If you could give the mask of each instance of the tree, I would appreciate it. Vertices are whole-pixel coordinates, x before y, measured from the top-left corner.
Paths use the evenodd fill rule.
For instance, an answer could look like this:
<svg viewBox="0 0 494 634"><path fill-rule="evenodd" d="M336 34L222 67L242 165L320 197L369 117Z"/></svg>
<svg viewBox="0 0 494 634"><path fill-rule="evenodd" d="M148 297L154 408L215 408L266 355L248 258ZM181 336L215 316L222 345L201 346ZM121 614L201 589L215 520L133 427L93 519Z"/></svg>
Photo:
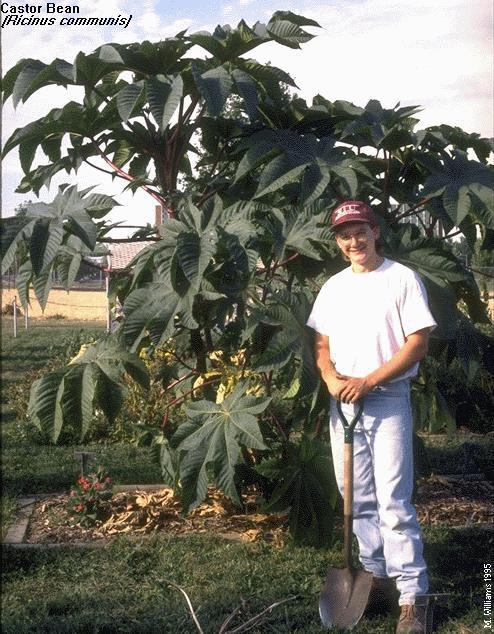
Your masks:
<svg viewBox="0 0 494 634"><path fill-rule="evenodd" d="M81 85L84 96L13 132L3 152L18 148L25 175L18 189L37 193L62 168L70 172L99 156L113 175L127 181L130 189L142 188L166 208L168 219L158 231L140 230L136 237L154 240L133 261L128 280L120 280L114 290L124 309L122 327L62 369L39 380L32 387L30 415L55 441L68 418L78 421L83 435L90 423L92 407L100 407L111 419L121 408L128 376L147 388L150 380L142 357L161 355L160 370L151 380L160 382L163 392L163 423L156 432L165 480L180 489L186 511L201 502L211 479L238 503L243 485L256 480L272 508L291 508L291 525L295 537L324 543L329 538L335 493L326 445L319 444L327 397L313 366L310 336L304 325L316 291L325 277L343 267L328 228L328 209L349 196L370 199L381 220L386 252L421 273L429 290L432 309L439 322L434 350L464 355L466 371L481 360L492 340L475 330L474 323L488 320L474 279L434 230L440 222L447 233L455 226L473 245L479 229L485 246L494 236L494 215L490 195L494 175L487 161L492 142L445 125L416 131L415 107L384 108L374 99L364 107L316 96L310 107L301 98L286 99L286 87L296 85L285 71L241 56L269 40L295 49L312 37L303 29L318 23L289 12L276 12L267 24L216 27L214 33L179 34L160 43L107 44L88 56L80 52L72 64L58 58L48 65L32 59L22 60L4 76L3 95L17 104L48 84ZM4 222L4 264L21 252L20 297L26 303L31 282L41 304L45 303L54 267L70 289L77 262L106 238L111 225L103 220L116 201L65 185L50 204L33 204L24 219ZM203 149L197 179L190 165L197 139ZM31 167L39 147L46 153L48 164ZM187 57L194 44L208 52L206 59ZM460 298L467 304L470 320L456 309ZM237 94L235 107L230 107L230 94ZM472 345L461 347L466 336Z"/></svg>

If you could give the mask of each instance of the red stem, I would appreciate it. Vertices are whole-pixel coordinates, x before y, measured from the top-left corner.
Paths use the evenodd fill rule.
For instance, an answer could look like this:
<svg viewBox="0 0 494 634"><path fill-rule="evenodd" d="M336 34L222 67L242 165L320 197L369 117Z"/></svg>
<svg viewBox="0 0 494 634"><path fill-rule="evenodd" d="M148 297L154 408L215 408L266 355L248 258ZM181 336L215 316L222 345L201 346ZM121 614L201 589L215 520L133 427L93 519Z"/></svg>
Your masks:
<svg viewBox="0 0 494 634"><path fill-rule="evenodd" d="M193 388L184 394L174 399L166 405L165 413L161 427L164 428L168 421L169 411L170 407L178 404L184 401L186 397L194 393L198 389L202 389L208 385L216 383L222 380L223 377L219 377L205 382Z"/></svg>
<svg viewBox="0 0 494 634"><path fill-rule="evenodd" d="M395 217L391 222L392 224L402 219L411 215L413 215L419 212L415 211L420 207L424 205L430 200L431 200L431 197L427 198L425 198L420 201L415 205L410 208L405 212L402 214Z"/></svg>
<svg viewBox="0 0 494 634"><path fill-rule="evenodd" d="M95 140L96 139L91 139L100 156L121 178L130 182L134 182L135 178L117 166L110 160L99 146ZM162 205L166 207L166 200L161 196L155 192L145 185L141 185L142 189L151 196L158 202Z"/></svg>

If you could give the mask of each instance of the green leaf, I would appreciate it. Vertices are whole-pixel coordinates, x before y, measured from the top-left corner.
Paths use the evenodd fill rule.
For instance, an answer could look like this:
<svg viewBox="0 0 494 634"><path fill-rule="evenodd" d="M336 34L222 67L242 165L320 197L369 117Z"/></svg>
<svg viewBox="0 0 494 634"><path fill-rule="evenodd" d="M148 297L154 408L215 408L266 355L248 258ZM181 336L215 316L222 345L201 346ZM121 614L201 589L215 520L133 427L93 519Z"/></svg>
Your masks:
<svg viewBox="0 0 494 634"><path fill-rule="evenodd" d="M172 448L167 439L163 438L160 444L160 462L163 485L172 487L175 491L179 488L180 470L180 463L179 452Z"/></svg>
<svg viewBox="0 0 494 634"><path fill-rule="evenodd" d="M244 102L246 111L251 120L255 120L258 115L257 109L258 103L258 94L256 85L252 78L245 72L237 68L233 70L232 75L237 89Z"/></svg>
<svg viewBox="0 0 494 634"><path fill-rule="evenodd" d="M129 118L137 113L137 108L144 90L144 81L140 81L126 86L117 94L116 100L118 112L123 121L126 122Z"/></svg>
<svg viewBox="0 0 494 634"><path fill-rule="evenodd" d="M113 421L121 409L124 401L124 391L122 385L116 382L101 369L101 365L99 363L96 370L98 377L95 392L95 397L100 408L102 409L109 421Z"/></svg>
<svg viewBox="0 0 494 634"><path fill-rule="evenodd" d="M151 111L158 125L160 130L164 130L169 122L179 104L183 94L183 81L181 76L170 77L162 75L158 75L146 82L147 97Z"/></svg>
<svg viewBox="0 0 494 634"><path fill-rule="evenodd" d="M256 416L264 411L271 399L260 400L250 396L244 396L247 385L244 381L238 384L234 390L222 403L218 404L203 400L191 403L186 410L191 422L181 425L174 440L179 452L184 452L181 463L181 477L184 490L184 510L187 511L201 503L206 494L208 478L207 471L211 468L218 486L228 496L238 504L239 500L234 481L235 465L241 461L241 446L258 449L265 449L265 445L260 431Z"/></svg>
<svg viewBox="0 0 494 634"><path fill-rule="evenodd" d="M99 59L107 63L125 64L120 53L115 46L109 45L103 45L99 50Z"/></svg>
<svg viewBox="0 0 494 634"><path fill-rule="evenodd" d="M296 544L309 544L317 546L329 545L331 541L336 497L336 487L328 445L304 435L298 444L288 443L282 459L269 466L265 474L263 462L256 469L277 483L270 498L263 508L264 512L280 512L290 509L289 521L291 533Z"/></svg>
<svg viewBox="0 0 494 634"><path fill-rule="evenodd" d="M80 399L81 417L81 440L85 437L91 423L93 414L93 406L96 388L95 379L95 372L93 364L86 364L82 371L82 378Z"/></svg>
<svg viewBox="0 0 494 634"><path fill-rule="evenodd" d="M34 276L33 283L34 291L37 299L43 312L46 307L50 290L51 289L52 279L53 265L43 268L39 274Z"/></svg>
<svg viewBox="0 0 494 634"><path fill-rule="evenodd" d="M38 276L45 267L52 265L61 245L63 236L63 229L61 217L50 220L46 218L42 218L36 222L31 236L30 247L30 255L33 269L35 276Z"/></svg>
<svg viewBox="0 0 494 634"><path fill-rule="evenodd" d="M307 167L306 163L288 170L283 175L276 178L270 182L270 184L265 187L260 191L256 192L254 198L257 199L267 195L268 194L278 190L288 184L294 183L299 181L301 175Z"/></svg>
<svg viewBox="0 0 494 634"><path fill-rule="evenodd" d="M24 97L33 81L36 77L47 65L37 60L31 60L30 63L26 64L18 75L14 85L12 95L14 108L16 108L19 103Z"/></svg>
<svg viewBox="0 0 494 634"><path fill-rule="evenodd" d="M175 325L174 318L180 314L186 327L192 329L199 327L191 314L191 306L195 293L192 288L188 289L181 295L171 288L170 279L166 282L158 282L135 290L129 294L124 303L123 309L126 317L123 328L126 341L134 350L142 338L148 331L153 343L158 345L172 335Z"/></svg>
<svg viewBox="0 0 494 634"><path fill-rule="evenodd" d="M21 303L24 309L30 305L29 298L29 290L32 278L32 266L29 259L21 264L17 273L16 280L16 285Z"/></svg>
<svg viewBox="0 0 494 634"><path fill-rule="evenodd" d="M28 415L38 428L41 431L54 442L57 442L62 426L63 417L61 404L61 400L63 395L65 377L70 368L64 367L53 372L42 378L35 381L31 386L30 399L28 407Z"/></svg>
<svg viewBox="0 0 494 634"><path fill-rule="evenodd" d="M310 41L314 36L307 33L296 24L286 19L278 19L275 21L269 22L266 28L268 32L273 38L277 42L286 46L297 49L300 48L300 44Z"/></svg>
<svg viewBox="0 0 494 634"><path fill-rule="evenodd" d="M320 27L320 24L314 20L294 13L290 11L276 11L270 19L270 23L274 22L278 20L282 20L290 22L299 26L309 26Z"/></svg>
<svg viewBox="0 0 494 634"><path fill-rule="evenodd" d="M466 155L460 151L455 151L451 157L443 152L442 163L425 182L423 190L421 194L424 198L442 195L443 205L455 226L459 226L471 209L470 188L480 185L491 190L494 188L494 171L492 166L485 166L475 161L467 159Z"/></svg>
<svg viewBox="0 0 494 634"><path fill-rule="evenodd" d="M215 117L219 115L232 91L233 85L233 80L231 76L223 66L219 66L213 69L201 73L201 70L197 64L192 62L192 69L195 81L198 88L207 105L208 112Z"/></svg>
<svg viewBox="0 0 494 634"><path fill-rule="evenodd" d="M95 249L97 237L97 227L93 221L87 213L82 211L71 215L66 225L66 231L76 236L87 246L90 251Z"/></svg>
<svg viewBox="0 0 494 634"><path fill-rule="evenodd" d="M22 242L30 238L35 225L37 221L26 216L13 216L1 220L2 234L1 238L2 268L2 274L5 274L14 262L16 254Z"/></svg>
<svg viewBox="0 0 494 634"><path fill-rule="evenodd" d="M184 232L178 235L176 251L181 267L187 278L195 289L199 290L200 284L205 271L211 261L216 249L216 233L209 231L201 236L194 232Z"/></svg>

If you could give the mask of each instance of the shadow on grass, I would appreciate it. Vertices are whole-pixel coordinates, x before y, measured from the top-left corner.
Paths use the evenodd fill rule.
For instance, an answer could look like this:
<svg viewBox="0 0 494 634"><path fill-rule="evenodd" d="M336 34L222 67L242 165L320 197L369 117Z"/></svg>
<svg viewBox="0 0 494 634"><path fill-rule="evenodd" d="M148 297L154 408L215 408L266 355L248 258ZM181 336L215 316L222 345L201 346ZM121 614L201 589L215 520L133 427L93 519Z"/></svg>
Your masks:
<svg viewBox="0 0 494 634"><path fill-rule="evenodd" d="M276 602L289 597L297 598L268 613L262 626L251 630L255 633L279 633L320 634L324 631L319 623L318 596L329 553L308 548L288 547L277 549L265 544L239 544L204 535L170 539L165 536L136 543L120 540L105 551L79 553L71 551L35 553L4 552L3 582L7 592L3 618L6 632L25 631L25 623L30 622L42 631L153 632L163 631L172 634L193 633L195 629L185 599L179 591L169 585L168 581L180 585L188 594L206 634L217 634L222 623L237 608L242 608L230 627L237 626ZM361 634L392 633L393 627L392 618L364 622L354 631ZM43 593L32 594L33 587L43 587Z"/></svg>
<svg viewBox="0 0 494 634"><path fill-rule="evenodd" d="M244 610L234 625L238 625L280 599L297 596L296 600L274 610L262 626L251 631L258 634L277 633L322 634L317 609L318 596L327 567L339 559L341 543L331 551L289 546L279 549L266 544L248 544L232 543L207 535L172 538L162 535L134 542L121 539L104 550L76 552L72 550L33 552L3 551L4 632L46 631L55 632L148 632L161 631L173 634L195 631L185 600L178 590L170 587L168 581L178 584L188 593L206 634L217 634L221 624L233 610L244 603ZM493 535L479 529L459 530L431 528L425 531L426 557L430 568L432 592L450 592L449 606L436 609L435 630L439 634L466 631L481 631L481 614L483 563L492 546ZM389 617L371 620L363 619L354 630L355 634L392 634L395 622Z"/></svg>
<svg viewBox="0 0 494 634"><path fill-rule="evenodd" d="M435 612L435 622L438 628L446 624L453 614L456 620L474 613L479 620L479 628L481 623L483 580L483 564L488 561L494 545L494 531L477 528L466 528L464 529L428 529L425 538L424 556L429 566L431 592L446 593L450 595L446 600L440 602Z"/></svg>

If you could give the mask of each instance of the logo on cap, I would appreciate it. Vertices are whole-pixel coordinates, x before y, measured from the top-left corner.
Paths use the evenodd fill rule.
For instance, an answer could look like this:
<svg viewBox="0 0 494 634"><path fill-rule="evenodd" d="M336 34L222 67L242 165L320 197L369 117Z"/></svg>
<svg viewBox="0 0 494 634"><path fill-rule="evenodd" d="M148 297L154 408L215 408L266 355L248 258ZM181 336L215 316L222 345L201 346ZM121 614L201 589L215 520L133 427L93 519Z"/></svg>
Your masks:
<svg viewBox="0 0 494 634"><path fill-rule="evenodd" d="M375 225L376 221L375 215L369 205L364 202L356 200L347 200L337 206L332 215L332 225L335 226L343 223L352 221L357 222L364 222Z"/></svg>
<svg viewBox="0 0 494 634"><path fill-rule="evenodd" d="M335 221L346 215L351 214L359 213L361 209L361 205L354 203L348 204L343 206L336 210L334 214L334 221Z"/></svg>

